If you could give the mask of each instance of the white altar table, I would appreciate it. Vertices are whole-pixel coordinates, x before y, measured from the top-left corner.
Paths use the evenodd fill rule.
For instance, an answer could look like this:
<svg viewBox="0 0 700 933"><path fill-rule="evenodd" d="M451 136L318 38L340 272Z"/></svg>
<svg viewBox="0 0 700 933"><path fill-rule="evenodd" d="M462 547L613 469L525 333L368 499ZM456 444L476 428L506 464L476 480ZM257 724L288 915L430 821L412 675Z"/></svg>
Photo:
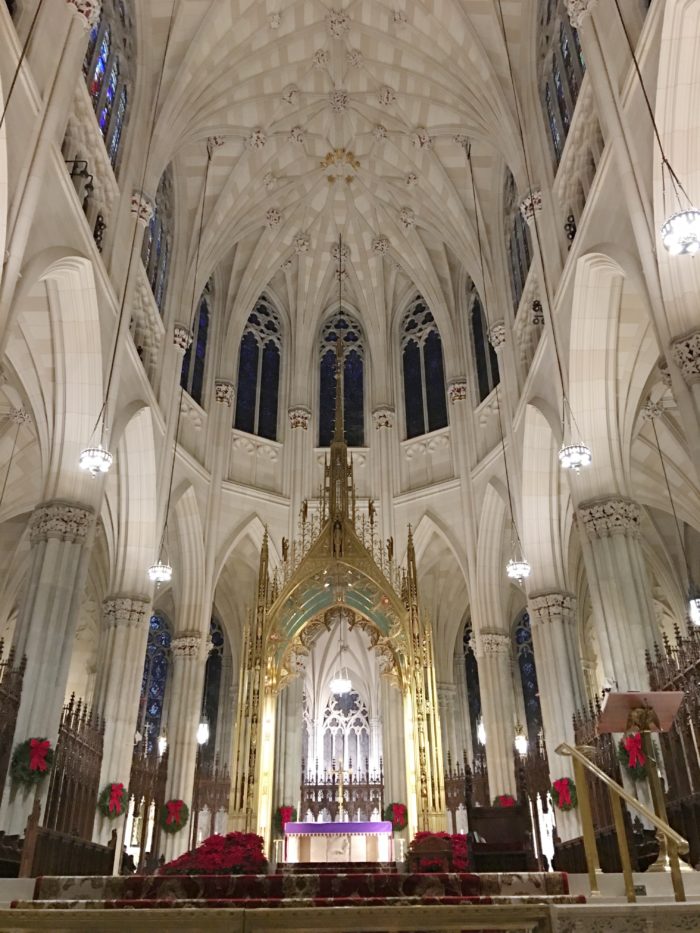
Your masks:
<svg viewBox="0 0 700 933"><path fill-rule="evenodd" d="M371 822L306 823L290 822L284 825L285 863L330 862L390 862L393 856L393 834L391 822L385 821Z"/></svg>

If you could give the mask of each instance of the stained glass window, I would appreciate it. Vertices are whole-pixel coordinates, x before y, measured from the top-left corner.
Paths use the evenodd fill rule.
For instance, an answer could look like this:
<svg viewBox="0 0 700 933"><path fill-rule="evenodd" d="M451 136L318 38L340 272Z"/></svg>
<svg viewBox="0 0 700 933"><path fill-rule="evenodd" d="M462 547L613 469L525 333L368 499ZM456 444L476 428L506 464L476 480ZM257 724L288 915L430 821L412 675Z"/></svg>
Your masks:
<svg viewBox="0 0 700 933"><path fill-rule="evenodd" d="M200 754L203 761L212 761L214 757L220 750L216 748L216 738L219 713L219 706L222 670L222 663L225 640L221 624L215 618L210 621L210 644L205 669L202 703L202 715L206 717L211 735L208 741L202 748Z"/></svg>
<svg viewBox="0 0 700 933"><path fill-rule="evenodd" d="M505 227L508 237L507 250L510 269L511 287L514 307L517 311L530 267L532 258L530 234L527 223L523 217L520 208L515 181L512 173L508 171L506 177L504 197L505 215Z"/></svg>
<svg viewBox="0 0 700 933"><path fill-rule="evenodd" d="M161 177L156 196L153 215L149 224L144 233L142 248L142 260L156 302L162 314L166 294L172 232L172 198L172 170L169 166Z"/></svg>
<svg viewBox="0 0 700 933"><path fill-rule="evenodd" d="M124 128L127 120L129 99L128 90L131 79L131 64L134 32L125 0L103 0L100 21L92 27L83 64L83 71L98 122L113 168L117 170Z"/></svg>
<svg viewBox="0 0 700 933"><path fill-rule="evenodd" d="M541 38L540 47L539 80L543 106L550 135L556 168L560 161L585 71L585 64L577 31L571 26L564 0L541 0L540 22Z"/></svg>
<svg viewBox="0 0 700 933"><path fill-rule="evenodd" d="M212 297L212 284L210 279L200 300L198 312L196 317L192 343L185 353L183 360L181 375L181 385L197 403L201 405L203 390L207 348L210 324L210 304Z"/></svg>
<svg viewBox="0 0 700 933"><path fill-rule="evenodd" d="M145 661L141 689L139 722L146 749L150 752L155 748L161 727L166 687L170 663L170 649L172 637L167 621L161 615L153 614L150 619Z"/></svg>
<svg viewBox="0 0 700 933"><path fill-rule="evenodd" d="M465 627L463 638L463 649L465 664L465 670L471 734L472 740L472 748L475 752L479 746L477 733L478 725L482 715L478 666L477 659L473 647L473 632L470 620Z"/></svg>
<svg viewBox="0 0 700 933"><path fill-rule="evenodd" d="M234 425L237 429L272 440L276 440L277 432L281 351L281 329L279 316L267 298L262 296L249 317L240 343L236 409Z"/></svg>
<svg viewBox="0 0 700 933"><path fill-rule="evenodd" d="M468 300L470 304L470 318L472 345L476 374L479 402L483 401L500 381L497 357L495 351L488 338L487 323L482 305L476 289L472 286Z"/></svg>
<svg viewBox="0 0 700 933"><path fill-rule="evenodd" d="M406 421L406 436L410 438L447 426L447 411L442 348L440 335L432 313L419 296L409 308L403 320L402 335L403 372Z"/></svg>
<svg viewBox="0 0 700 933"><path fill-rule="evenodd" d="M93 101L93 105L97 107L103 84L110 52L110 30L107 26L104 31L93 73L89 88L90 94Z"/></svg>
<svg viewBox="0 0 700 933"><path fill-rule="evenodd" d="M345 438L348 445L358 447L364 445L364 344L359 324L342 311L330 319L322 329L320 351L320 391L319 446L329 446L334 433L335 421L336 377L336 348L339 335L342 335L344 359L343 375Z"/></svg>
<svg viewBox="0 0 700 933"><path fill-rule="evenodd" d="M542 727L542 719L536 667L529 614L524 610L515 622L513 635L515 648L521 681L528 737L531 744L536 744Z"/></svg>

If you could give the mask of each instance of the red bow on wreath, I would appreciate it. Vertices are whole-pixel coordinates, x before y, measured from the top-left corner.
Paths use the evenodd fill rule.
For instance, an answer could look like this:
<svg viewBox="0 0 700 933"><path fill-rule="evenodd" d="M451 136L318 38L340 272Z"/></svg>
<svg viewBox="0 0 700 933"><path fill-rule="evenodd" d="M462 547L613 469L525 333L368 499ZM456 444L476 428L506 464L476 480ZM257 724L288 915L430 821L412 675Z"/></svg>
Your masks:
<svg viewBox="0 0 700 933"><path fill-rule="evenodd" d="M176 824L180 822L180 817L183 804L183 800L171 800L166 803L167 810L166 825Z"/></svg>
<svg viewBox="0 0 700 933"><path fill-rule="evenodd" d="M643 767L646 761L646 757L642 751L642 734L638 732L627 736L623 740L623 745L629 756L629 766L632 770L636 767Z"/></svg>
<svg viewBox="0 0 700 933"><path fill-rule="evenodd" d="M45 772L48 768L46 758L50 748L50 741L47 740L43 741L34 738L29 741L30 751L29 771L38 771Z"/></svg>
<svg viewBox="0 0 700 933"><path fill-rule="evenodd" d="M561 778L553 782L553 787L559 796L558 806L562 808L565 806L569 806L572 804L570 791L569 780L568 778Z"/></svg>
<svg viewBox="0 0 700 933"><path fill-rule="evenodd" d="M110 794L108 806L109 813L114 813L121 814L122 808L122 797L124 789L124 785L120 783L114 783L110 785Z"/></svg>

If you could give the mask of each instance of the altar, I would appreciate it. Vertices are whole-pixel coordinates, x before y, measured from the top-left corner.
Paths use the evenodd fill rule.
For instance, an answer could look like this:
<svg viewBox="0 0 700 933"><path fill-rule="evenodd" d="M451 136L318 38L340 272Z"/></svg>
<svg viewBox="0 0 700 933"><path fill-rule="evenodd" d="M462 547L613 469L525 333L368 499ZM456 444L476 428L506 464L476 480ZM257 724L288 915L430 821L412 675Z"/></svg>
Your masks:
<svg viewBox="0 0 700 933"><path fill-rule="evenodd" d="M363 822L309 823L287 822L284 828L284 860L288 863L333 862L390 862L393 858L393 833L391 821L378 821L376 822Z"/></svg>

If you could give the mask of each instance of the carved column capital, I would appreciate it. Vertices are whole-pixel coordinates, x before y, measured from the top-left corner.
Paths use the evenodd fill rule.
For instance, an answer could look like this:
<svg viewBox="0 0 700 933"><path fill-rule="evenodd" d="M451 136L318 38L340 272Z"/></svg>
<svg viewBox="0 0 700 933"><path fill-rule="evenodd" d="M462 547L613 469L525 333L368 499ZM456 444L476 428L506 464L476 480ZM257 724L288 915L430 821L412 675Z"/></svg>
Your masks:
<svg viewBox="0 0 700 933"><path fill-rule="evenodd" d="M466 379L461 377L451 381L448 387L448 397L451 404L453 405L459 402L466 401L468 398L468 385Z"/></svg>
<svg viewBox="0 0 700 933"><path fill-rule="evenodd" d="M24 409L20 407L15 409L14 407L9 409L9 419L14 424L19 425L31 423L32 419L30 414Z"/></svg>
<svg viewBox="0 0 700 933"><path fill-rule="evenodd" d="M481 654L488 655L509 655L511 651L510 637L505 633L490 631L476 632L476 641Z"/></svg>
<svg viewBox="0 0 700 933"><path fill-rule="evenodd" d="M148 226L153 216L155 209L153 199L142 191L134 190L131 197L130 206L131 213L136 216L138 224L144 228Z"/></svg>
<svg viewBox="0 0 700 933"><path fill-rule="evenodd" d="M535 214L541 213L542 209L542 190L538 188L530 191L521 201L519 207L521 215L525 221L529 224L534 220Z"/></svg>
<svg viewBox="0 0 700 933"><path fill-rule="evenodd" d="M533 625L559 622L572 623L575 619L575 611L576 601L573 594L560 592L550 592L530 596L528 606Z"/></svg>
<svg viewBox="0 0 700 933"><path fill-rule="evenodd" d="M187 325L180 323L174 324L173 341L175 347L184 354L188 350L191 345L193 340L193 336L191 331Z"/></svg>
<svg viewBox="0 0 700 933"><path fill-rule="evenodd" d="M288 409L288 413L290 428L293 430L299 429L308 430L311 416L311 411L304 406L295 406Z"/></svg>
<svg viewBox="0 0 700 933"><path fill-rule="evenodd" d="M233 406L235 395L235 389L233 383L223 380L217 380L215 383L215 399L217 403L223 404L230 408Z"/></svg>
<svg viewBox="0 0 700 933"><path fill-rule="evenodd" d="M116 596L104 600L102 605L104 618L108 626L113 626L137 628L143 624L148 616L151 603L145 596Z"/></svg>
<svg viewBox="0 0 700 933"><path fill-rule="evenodd" d="M506 341L506 327L504 321L498 321L492 325L489 331L489 341L497 354L504 345Z"/></svg>
<svg viewBox="0 0 700 933"><path fill-rule="evenodd" d="M453 704L455 700L457 692L457 688L454 683L437 682L437 686L438 702L441 707L447 707Z"/></svg>
<svg viewBox="0 0 700 933"><path fill-rule="evenodd" d="M671 347L673 359L680 369L686 382L690 385L700 382L700 328L674 341Z"/></svg>
<svg viewBox="0 0 700 933"><path fill-rule="evenodd" d="M607 499L593 500L583 503L577 508L577 517L590 539L596 539L622 535L633 537L638 537L640 533L641 513L639 505L632 500L621 497L612 497Z"/></svg>
<svg viewBox="0 0 700 933"><path fill-rule="evenodd" d="M372 412L375 430L380 430L383 428L393 428L395 423L395 409L390 406L380 406Z"/></svg>
<svg viewBox="0 0 700 933"><path fill-rule="evenodd" d="M202 642L202 638L201 634L195 632L180 635L173 639L171 643L171 651L174 657L192 658L197 656Z"/></svg>
<svg viewBox="0 0 700 933"><path fill-rule="evenodd" d="M93 510L86 507L61 501L54 501L37 506L30 521L30 542L32 546L38 542L55 539L70 543L85 544L94 514Z"/></svg>
<svg viewBox="0 0 700 933"><path fill-rule="evenodd" d="M86 31L92 28L99 18L101 10L101 0L66 0L72 12L79 20Z"/></svg>
<svg viewBox="0 0 700 933"><path fill-rule="evenodd" d="M384 235L379 235L372 240L372 249L375 254L380 255L386 255L390 247L390 240Z"/></svg>
<svg viewBox="0 0 700 933"><path fill-rule="evenodd" d="M587 17L590 16L598 0L566 0L566 5L571 24L574 28L579 29Z"/></svg>

